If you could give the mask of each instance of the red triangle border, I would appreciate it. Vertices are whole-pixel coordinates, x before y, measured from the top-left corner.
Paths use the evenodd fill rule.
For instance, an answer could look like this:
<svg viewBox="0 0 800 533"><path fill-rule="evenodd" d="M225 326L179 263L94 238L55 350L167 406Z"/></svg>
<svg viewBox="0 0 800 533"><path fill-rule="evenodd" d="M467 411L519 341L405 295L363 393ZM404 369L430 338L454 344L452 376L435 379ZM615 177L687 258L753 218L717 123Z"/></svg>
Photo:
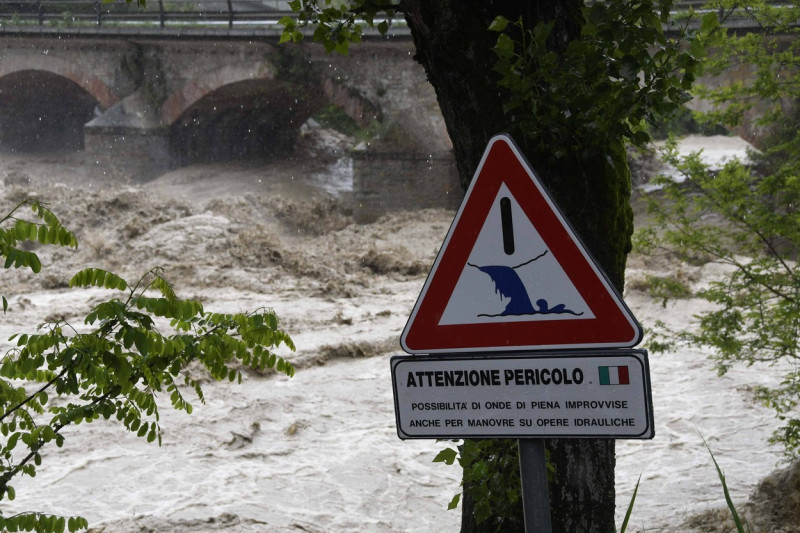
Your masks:
<svg viewBox="0 0 800 533"><path fill-rule="evenodd" d="M640 342L643 334L641 327L618 293L588 252L538 179L535 173L509 136L497 135L489 141L485 153L430 272L401 337L401 345L406 352L416 354L447 352L505 351L633 347ZM439 325L439 321L465 266L500 188L504 182L596 318L559 320L518 321L471 324Z"/></svg>

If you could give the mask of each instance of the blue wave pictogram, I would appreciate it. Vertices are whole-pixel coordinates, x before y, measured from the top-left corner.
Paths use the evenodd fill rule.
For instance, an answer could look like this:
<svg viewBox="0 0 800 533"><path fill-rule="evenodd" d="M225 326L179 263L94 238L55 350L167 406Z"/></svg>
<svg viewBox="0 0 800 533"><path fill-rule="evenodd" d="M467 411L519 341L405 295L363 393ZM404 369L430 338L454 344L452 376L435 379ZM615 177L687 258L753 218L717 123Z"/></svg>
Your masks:
<svg viewBox="0 0 800 533"><path fill-rule="evenodd" d="M562 303L551 306L547 300L543 298L536 299L534 306L523 282L516 271L516 269L536 261L548 253L546 251L536 257L517 266L491 265L483 266L467 263L471 267L476 268L490 277L495 287L495 293L499 293L502 298L508 298L509 302L502 313L496 314L477 314L481 317L518 316L546 314L570 314L576 316L582 316L583 312L578 313L568 308Z"/></svg>

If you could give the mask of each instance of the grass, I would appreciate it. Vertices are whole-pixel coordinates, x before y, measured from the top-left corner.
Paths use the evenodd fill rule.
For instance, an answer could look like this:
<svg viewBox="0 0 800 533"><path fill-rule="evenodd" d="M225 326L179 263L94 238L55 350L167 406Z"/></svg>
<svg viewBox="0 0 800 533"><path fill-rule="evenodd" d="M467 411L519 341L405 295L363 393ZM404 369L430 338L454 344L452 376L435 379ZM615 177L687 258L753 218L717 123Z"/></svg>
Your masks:
<svg viewBox="0 0 800 533"><path fill-rule="evenodd" d="M745 520L740 517L729 491L725 476L716 459L710 447L703 437L703 442L711 457L722 485L724 495L727 507L736 528L737 533L751 533L750 527ZM637 495L639 486L641 479L641 474L637 481L622 524L618 533L625 533L627 529Z"/></svg>
<svg viewBox="0 0 800 533"><path fill-rule="evenodd" d="M714 455L708 443L703 439L704 444L709 452L718 474L718 476L722 485L727 506L730 512L736 528L737 533L750 533L750 528L746 521L743 521L740 517L736 509L730 494L725 478L724 474L716 460Z"/></svg>
<svg viewBox="0 0 800 533"><path fill-rule="evenodd" d="M638 491L639 486L641 479L641 473L636 484L630 501L619 533L625 533L628 526L629 521L634 505Z"/></svg>

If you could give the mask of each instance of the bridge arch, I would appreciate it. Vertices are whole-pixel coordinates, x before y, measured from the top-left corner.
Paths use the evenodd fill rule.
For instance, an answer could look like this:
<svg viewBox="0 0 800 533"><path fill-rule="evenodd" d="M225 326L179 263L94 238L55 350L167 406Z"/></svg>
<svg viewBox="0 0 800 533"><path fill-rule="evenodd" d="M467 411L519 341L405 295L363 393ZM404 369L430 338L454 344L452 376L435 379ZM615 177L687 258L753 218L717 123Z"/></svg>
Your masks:
<svg viewBox="0 0 800 533"><path fill-rule="evenodd" d="M103 109L107 109L119 101L118 96L112 88L114 81L112 77L102 77L107 68L97 68L97 64L83 66L73 58L77 57L76 50L42 49L28 50L24 53L16 55L6 54L0 62L0 78L31 70L46 72L65 78L82 88L94 98ZM61 57L66 54L71 57Z"/></svg>
<svg viewBox="0 0 800 533"><path fill-rule="evenodd" d="M202 95L185 108L169 125L169 149L174 164L179 166L199 162L241 160L260 160L271 159L282 153L291 153L301 125L328 101L321 90L311 91L307 87L266 77L253 77L218 86L213 90L198 90L196 94Z"/></svg>
<svg viewBox="0 0 800 533"><path fill-rule="evenodd" d="M190 79L184 79L180 85L169 92L161 106L161 116L164 124L172 124L185 112L192 106L207 96L225 87L244 82L266 82L274 78L275 74L271 65L265 61L255 64L251 62L230 62L226 64L219 64L207 71L193 74Z"/></svg>
<svg viewBox="0 0 800 533"><path fill-rule="evenodd" d="M20 151L32 152L65 149L81 149L84 145L84 125L94 117L99 104L98 99L83 87L66 77L45 70L27 69L6 74L0 77L0 147Z"/></svg>

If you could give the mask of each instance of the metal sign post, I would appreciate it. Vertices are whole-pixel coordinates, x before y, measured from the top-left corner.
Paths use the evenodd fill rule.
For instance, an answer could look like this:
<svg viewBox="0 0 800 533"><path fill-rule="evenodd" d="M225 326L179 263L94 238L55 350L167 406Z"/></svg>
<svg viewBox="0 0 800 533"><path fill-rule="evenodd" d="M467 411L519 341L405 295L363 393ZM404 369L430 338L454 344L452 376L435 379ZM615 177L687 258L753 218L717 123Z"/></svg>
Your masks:
<svg viewBox="0 0 800 533"><path fill-rule="evenodd" d="M518 443L524 519L526 533L551 533L552 529L551 524L545 448L544 439L519 439Z"/></svg>

